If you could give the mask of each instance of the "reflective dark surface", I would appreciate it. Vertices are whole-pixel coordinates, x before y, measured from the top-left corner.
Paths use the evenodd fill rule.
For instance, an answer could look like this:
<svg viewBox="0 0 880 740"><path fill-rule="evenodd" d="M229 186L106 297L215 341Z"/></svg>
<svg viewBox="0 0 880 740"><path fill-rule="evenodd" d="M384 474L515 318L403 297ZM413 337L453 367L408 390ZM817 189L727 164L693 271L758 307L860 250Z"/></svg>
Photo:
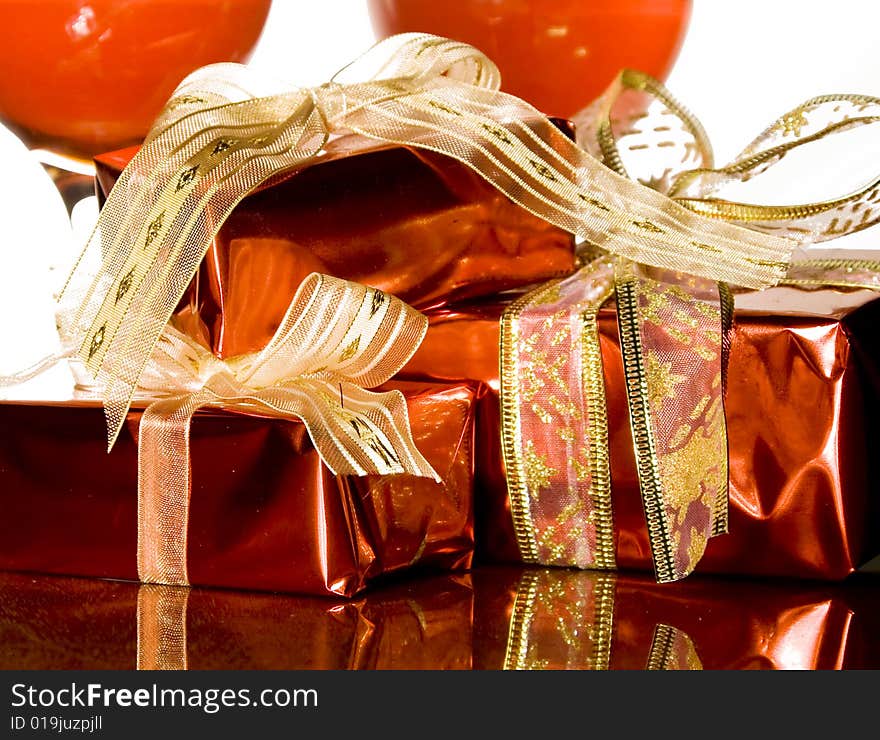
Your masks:
<svg viewBox="0 0 880 740"><path fill-rule="evenodd" d="M831 586L778 580L729 580L696 576L677 584L656 585L650 578L625 574L509 568L479 568L471 573L399 580L374 587L354 600L173 587L142 587L134 583L0 573L0 669L131 669L147 666L151 652L163 649L145 632L145 625L166 615L160 601L143 598L142 588L167 590L159 596L183 604L176 617L185 625L185 643L170 667L196 669L604 669L880 669L880 580L864 577Z"/></svg>

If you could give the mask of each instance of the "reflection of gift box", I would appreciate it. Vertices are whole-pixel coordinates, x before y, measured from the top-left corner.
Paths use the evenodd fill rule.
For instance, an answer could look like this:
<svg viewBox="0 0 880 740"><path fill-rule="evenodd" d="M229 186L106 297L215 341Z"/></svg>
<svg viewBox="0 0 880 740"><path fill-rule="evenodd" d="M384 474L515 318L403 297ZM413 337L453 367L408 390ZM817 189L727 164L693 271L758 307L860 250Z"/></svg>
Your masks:
<svg viewBox="0 0 880 740"><path fill-rule="evenodd" d="M558 569L492 568L474 570L474 667L481 669L709 669L859 669L876 667L880 658L874 636L880 616L880 606L875 583L818 585L719 580L695 576L674 584L655 584L650 578L632 575Z"/></svg>
<svg viewBox="0 0 880 740"><path fill-rule="evenodd" d="M166 586L141 586L131 583L0 573L0 666L4 669L95 669L115 670L160 668L224 670L245 669L466 669L471 667L470 634L473 598L468 576L436 576L381 589L351 601ZM183 640L169 638L173 626L179 626Z"/></svg>
<svg viewBox="0 0 880 740"><path fill-rule="evenodd" d="M333 476L322 463L301 423L200 411L193 421L191 448L193 472L189 520L188 553L190 583L318 594L354 595L372 578L413 565L458 568L470 564L472 545L472 478L473 390L466 385L404 384L414 441L444 482L406 475L353 477ZM131 411L116 447L106 455L104 418L99 401L68 398L55 401L0 401L0 497L4 514L0 521L0 568L128 579L137 579L137 439L140 411Z"/></svg>
<svg viewBox="0 0 880 740"><path fill-rule="evenodd" d="M385 145L353 135L332 139L319 160L246 198L226 220L213 241L195 283L179 309L178 322L223 357L259 350L274 333L295 289L309 272L319 272L370 285L399 297L419 309L451 299L480 296L570 273L574 267L573 236L520 208L465 165L433 152ZM96 160L99 193L105 196L136 151L135 147L99 156Z"/></svg>
<svg viewBox="0 0 880 740"><path fill-rule="evenodd" d="M880 347L871 328L880 311L875 292L805 291L779 288L737 296L736 329L730 356L726 402L730 458L730 533L710 540L697 571L841 579L879 551L878 496L872 495L874 434L870 422L878 406L880 383ZM477 471L479 496L476 502L478 556L505 561L520 561L505 477L501 445L498 354L500 317L510 302L494 300L434 311L426 340L404 371L409 377L482 380L487 386L478 417ZM599 310L598 325L606 388L616 563L621 568L651 569L652 561L634 460L615 309L612 302Z"/></svg>

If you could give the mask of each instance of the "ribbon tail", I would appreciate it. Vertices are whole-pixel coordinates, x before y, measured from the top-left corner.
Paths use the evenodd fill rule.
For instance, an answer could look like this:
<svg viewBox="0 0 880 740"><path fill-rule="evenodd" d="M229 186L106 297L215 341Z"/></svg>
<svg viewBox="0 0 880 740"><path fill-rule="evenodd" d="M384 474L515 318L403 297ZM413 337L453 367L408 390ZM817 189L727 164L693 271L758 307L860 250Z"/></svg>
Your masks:
<svg viewBox="0 0 880 740"><path fill-rule="evenodd" d="M189 506L191 486L190 437L191 419L196 410L207 402L203 396L197 393L154 402L144 412L140 422L138 448L138 570L140 580L145 583L185 586L189 584L187 568L187 542Z"/></svg>
<svg viewBox="0 0 880 740"><path fill-rule="evenodd" d="M704 552L708 538L726 530L728 465L726 428L723 404L723 319L717 283L646 268L620 260L616 272L618 320L636 462L656 574L660 582L676 581L692 572Z"/></svg>
<svg viewBox="0 0 880 740"><path fill-rule="evenodd" d="M714 160L710 141L700 121L657 80L642 72L624 69L599 99L573 116L578 144L618 174L635 180L668 195L679 177L695 168L712 168ZM622 138L627 139L624 148L617 145Z"/></svg>
<svg viewBox="0 0 880 740"><path fill-rule="evenodd" d="M604 379L596 313L613 291L613 269L606 259L592 262L570 278L545 285L511 305L502 318L501 361L501 393L504 458L514 526L521 555L526 562L586 568L613 568L615 564Z"/></svg>

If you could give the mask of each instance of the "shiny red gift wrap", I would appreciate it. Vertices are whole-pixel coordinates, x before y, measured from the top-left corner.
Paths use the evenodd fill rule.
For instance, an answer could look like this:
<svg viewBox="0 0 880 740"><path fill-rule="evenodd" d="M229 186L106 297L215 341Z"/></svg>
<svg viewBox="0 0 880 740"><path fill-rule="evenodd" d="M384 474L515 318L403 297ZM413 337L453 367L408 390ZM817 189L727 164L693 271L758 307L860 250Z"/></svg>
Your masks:
<svg viewBox="0 0 880 740"><path fill-rule="evenodd" d="M465 568L470 564L473 546L472 506L474 389L466 384L392 383L405 393L415 444L441 477L443 482L406 475L352 477L334 476L322 463L301 423L218 412L197 412L191 434L192 482L188 537L188 571L191 584L314 594L353 596L375 577L415 565L447 569ZM141 410L133 410L113 451L107 455L104 415L99 401L69 398L52 402L0 400L0 569L137 580L137 436Z"/></svg>
<svg viewBox="0 0 880 740"><path fill-rule="evenodd" d="M880 403L880 341L873 327L880 316L880 302L872 292L778 288L738 295L725 402L728 424L730 467L729 534L711 539L696 571L841 580L880 551L880 491L876 491L876 431L874 425ZM479 560L519 562L501 451L501 418L499 400L499 320L510 300L499 300L434 310L426 339L403 373L406 377L480 380L485 386L478 416L476 521ZM619 568L649 570L653 567L635 465L614 302L602 308L598 318L608 411L616 563Z"/></svg>
<svg viewBox="0 0 880 740"><path fill-rule="evenodd" d="M372 286L396 296L419 309L453 300L486 295L572 273L575 263L572 235L519 207L465 165L433 152L386 145L352 134L332 139L325 147L326 153L303 169L274 178L270 184L243 200L218 230L195 281L178 309L176 324L201 340L221 358L261 350L272 336L302 279L314 271ZM99 196L105 196L138 149L131 148L99 156L95 159ZM570 125L560 120L556 124L571 132Z"/></svg>

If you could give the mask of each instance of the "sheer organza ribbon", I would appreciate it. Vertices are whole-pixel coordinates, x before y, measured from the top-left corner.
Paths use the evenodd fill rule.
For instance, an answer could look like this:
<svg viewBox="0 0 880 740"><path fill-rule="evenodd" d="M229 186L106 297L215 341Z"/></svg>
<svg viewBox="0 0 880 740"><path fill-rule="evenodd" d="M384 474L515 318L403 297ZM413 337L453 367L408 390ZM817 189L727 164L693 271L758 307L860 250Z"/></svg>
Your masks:
<svg viewBox="0 0 880 740"><path fill-rule="evenodd" d="M192 416L199 408L215 408L261 416L301 420L324 463L335 473L352 475L406 473L438 479L436 473L418 451L411 436L406 403L400 391L377 393L363 389L383 384L401 369L418 347L427 328L426 318L399 300L374 289L314 273L302 283L272 341L259 353L220 360L193 339L169 326L164 330L140 379L140 391L158 397L145 409L139 426L138 525L138 571L142 582L181 585L188 583L186 563L189 498L191 487L189 433Z"/></svg>
<svg viewBox="0 0 880 740"><path fill-rule="evenodd" d="M660 581L676 580L690 573L700 560L710 537L727 531L728 455L723 393L734 300L722 274L673 271L641 259L633 260L600 244L584 244L585 266L570 278L543 286L511 306L502 320L501 383L505 459L514 525L521 553L528 562L589 568L613 568L615 556L604 372L596 314L608 299L616 300L624 379L636 465L656 574ZM768 232L806 242L824 241L874 225L880 218L880 181L874 180L853 192L821 202L779 206L739 203L719 198L718 189L734 181L744 181L763 172L789 152L833 134L880 121L880 99L852 95L826 96L808 101L773 123L727 167L714 168L711 147L700 123L655 80L638 72L624 71L604 96L575 117L579 144L619 175L635 179L698 214L748 227L753 240ZM880 263L866 260L823 259L794 261L779 283L808 288L831 287L880 289Z"/></svg>

